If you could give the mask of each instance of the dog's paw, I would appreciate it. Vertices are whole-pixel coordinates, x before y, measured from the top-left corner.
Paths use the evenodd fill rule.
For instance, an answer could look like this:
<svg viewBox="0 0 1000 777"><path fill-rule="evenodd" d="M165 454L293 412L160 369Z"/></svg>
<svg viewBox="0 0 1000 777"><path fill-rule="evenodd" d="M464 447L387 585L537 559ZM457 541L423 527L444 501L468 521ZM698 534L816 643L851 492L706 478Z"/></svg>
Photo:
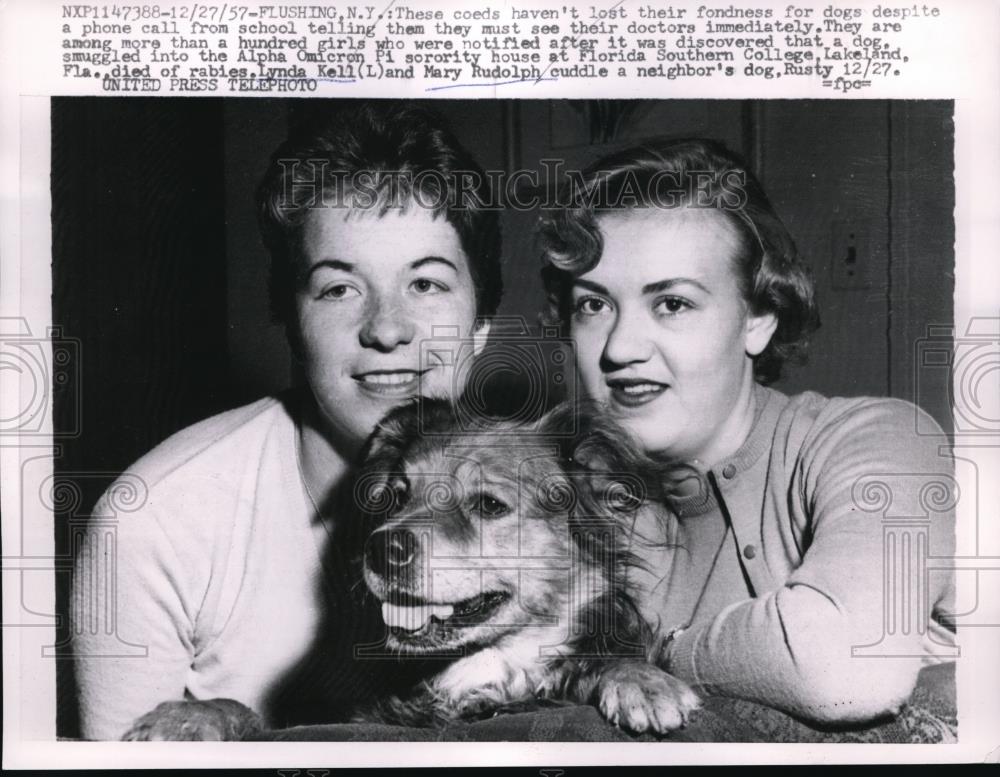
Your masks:
<svg viewBox="0 0 1000 777"><path fill-rule="evenodd" d="M684 682L648 663L637 661L622 661L603 670L597 689L597 706L608 721L622 728L635 733L652 732L662 734L681 727L686 723L689 715L701 705L696 693Z"/></svg>
<svg viewBox="0 0 1000 777"><path fill-rule="evenodd" d="M122 741L238 741L263 730L263 722L257 714L242 704L230 699L214 699L205 701L175 701L163 702L150 712L137 719L122 737Z"/></svg>

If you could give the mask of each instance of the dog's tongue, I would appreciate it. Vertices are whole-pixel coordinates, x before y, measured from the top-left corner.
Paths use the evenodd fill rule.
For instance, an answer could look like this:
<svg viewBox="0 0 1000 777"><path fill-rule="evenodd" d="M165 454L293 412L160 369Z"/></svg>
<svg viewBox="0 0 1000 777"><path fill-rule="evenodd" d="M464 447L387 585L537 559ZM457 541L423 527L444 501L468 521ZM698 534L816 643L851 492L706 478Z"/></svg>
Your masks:
<svg viewBox="0 0 1000 777"><path fill-rule="evenodd" d="M403 629L409 631L417 631L423 628L433 615L440 620L445 620L452 616L454 608L450 605L442 605L426 604L422 606L410 607L395 605L389 602L382 602L382 616L384 621L388 626Z"/></svg>

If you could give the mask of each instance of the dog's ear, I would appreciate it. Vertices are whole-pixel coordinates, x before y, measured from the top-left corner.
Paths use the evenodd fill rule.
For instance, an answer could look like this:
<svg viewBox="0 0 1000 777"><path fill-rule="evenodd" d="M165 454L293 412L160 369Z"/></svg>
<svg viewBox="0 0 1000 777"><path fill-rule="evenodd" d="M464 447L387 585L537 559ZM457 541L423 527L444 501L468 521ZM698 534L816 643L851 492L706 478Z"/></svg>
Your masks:
<svg viewBox="0 0 1000 777"><path fill-rule="evenodd" d="M418 418L416 402L412 401L392 410L379 421L362 450L360 460L364 464L376 459L394 458L402 454L417 428Z"/></svg>
<svg viewBox="0 0 1000 777"><path fill-rule="evenodd" d="M582 477L590 498L610 507L633 507L648 499L658 499L662 496L661 481L661 467L644 453L630 433L612 419L601 405L591 402L567 402L558 406L543 417L538 424L538 431L558 445L562 467L569 473Z"/></svg>
<svg viewBox="0 0 1000 777"><path fill-rule="evenodd" d="M616 470L629 472L649 466L651 462L642 452L638 443L630 433L609 416L606 408L592 401L563 402L544 416L538 423L538 431L558 444L562 459L574 468L605 472Z"/></svg>
<svg viewBox="0 0 1000 777"><path fill-rule="evenodd" d="M417 398L391 410L377 425L363 448L353 476L349 495L345 492L344 497L353 500L350 509L369 519L366 523L373 526L372 520L384 520L398 508L408 488L405 472L405 460L411 449L425 437L445 433L452 428L454 413L450 403L439 399Z"/></svg>
<svg viewBox="0 0 1000 777"><path fill-rule="evenodd" d="M360 460L363 466L375 460L382 462L389 460L398 460L415 441L428 434L439 434L445 432L454 421L454 412L449 402L441 399L418 397L390 411L378 423L362 450Z"/></svg>

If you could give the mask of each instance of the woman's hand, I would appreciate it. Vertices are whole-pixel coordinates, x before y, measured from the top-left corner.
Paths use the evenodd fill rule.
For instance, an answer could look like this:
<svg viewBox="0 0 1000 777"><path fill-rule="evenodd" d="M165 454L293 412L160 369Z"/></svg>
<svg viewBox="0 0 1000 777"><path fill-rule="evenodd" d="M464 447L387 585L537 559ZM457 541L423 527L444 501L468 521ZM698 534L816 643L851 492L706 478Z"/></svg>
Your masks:
<svg viewBox="0 0 1000 777"><path fill-rule="evenodd" d="M161 703L152 711L140 717L122 737L122 741L237 741L247 739L264 730L265 726L261 717L244 705L232 699L214 699L205 701L170 701Z"/></svg>

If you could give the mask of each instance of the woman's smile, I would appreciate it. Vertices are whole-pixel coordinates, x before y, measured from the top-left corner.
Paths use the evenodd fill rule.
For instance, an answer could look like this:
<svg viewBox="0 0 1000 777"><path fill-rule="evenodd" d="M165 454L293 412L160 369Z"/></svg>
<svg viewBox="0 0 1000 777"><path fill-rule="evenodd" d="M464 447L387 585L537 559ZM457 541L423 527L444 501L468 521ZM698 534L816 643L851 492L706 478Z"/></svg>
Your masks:
<svg viewBox="0 0 1000 777"><path fill-rule="evenodd" d="M416 370L404 369L402 370L375 370L358 374L351 376L356 380L363 390L378 396L393 397L400 397L417 396L421 379L429 370Z"/></svg>
<svg viewBox="0 0 1000 777"><path fill-rule="evenodd" d="M606 383L610 389L610 398L615 404L625 408L636 408L641 407L653 401L664 394L669 388L668 384L637 377L607 377Z"/></svg>

